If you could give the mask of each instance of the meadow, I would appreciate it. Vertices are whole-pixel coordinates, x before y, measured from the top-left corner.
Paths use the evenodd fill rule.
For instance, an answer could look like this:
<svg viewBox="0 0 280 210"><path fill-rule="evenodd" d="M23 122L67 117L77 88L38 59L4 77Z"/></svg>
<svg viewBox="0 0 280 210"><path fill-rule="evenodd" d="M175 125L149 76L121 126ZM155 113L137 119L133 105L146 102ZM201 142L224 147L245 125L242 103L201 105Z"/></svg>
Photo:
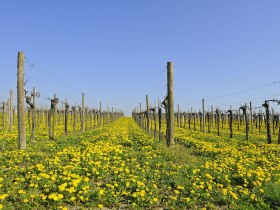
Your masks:
<svg viewBox="0 0 280 210"><path fill-rule="evenodd" d="M261 141L245 141L237 137L231 139L225 136L218 136L214 133L206 134L197 131L180 128L175 129L176 144L168 149L164 140L160 141L145 131L131 118L122 117L117 120L106 125L80 133L68 135L63 135L63 125L57 126L55 140L49 140L44 125L39 128L34 142L27 141L27 150L17 150L17 131L9 132L3 130L0 134L0 209L7 209L280 209L280 146L276 144L267 144Z"/></svg>

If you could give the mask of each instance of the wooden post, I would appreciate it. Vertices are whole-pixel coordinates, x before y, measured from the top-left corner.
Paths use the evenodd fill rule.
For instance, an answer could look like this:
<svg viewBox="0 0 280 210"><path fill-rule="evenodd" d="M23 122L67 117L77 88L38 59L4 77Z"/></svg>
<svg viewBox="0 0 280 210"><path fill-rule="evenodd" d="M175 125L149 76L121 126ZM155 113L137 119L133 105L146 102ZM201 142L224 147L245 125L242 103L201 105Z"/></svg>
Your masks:
<svg viewBox="0 0 280 210"><path fill-rule="evenodd" d="M245 102L245 121L246 125L245 123L246 129L246 139L248 142L249 136L249 121L247 113L247 105Z"/></svg>
<svg viewBox="0 0 280 210"><path fill-rule="evenodd" d="M36 90L34 86L33 88L32 96L33 100L33 108L31 108L32 116L32 128L31 137L31 141L34 141L35 137L36 121Z"/></svg>
<svg viewBox="0 0 280 210"><path fill-rule="evenodd" d="M84 132L85 132L85 115L84 117L85 113L84 100L84 93L82 93L82 103L81 118L81 131Z"/></svg>
<svg viewBox="0 0 280 210"><path fill-rule="evenodd" d="M146 118L147 122L147 130L149 134L150 132L150 127L149 112L149 106L148 99L148 95L146 95L146 116L147 120Z"/></svg>
<svg viewBox="0 0 280 210"><path fill-rule="evenodd" d="M158 113L159 117L158 115L159 121L159 139L161 142L162 136L162 111L160 99L158 97Z"/></svg>
<svg viewBox="0 0 280 210"><path fill-rule="evenodd" d="M100 110L99 108L100 112L100 127L102 124L102 105L100 100Z"/></svg>
<svg viewBox="0 0 280 210"><path fill-rule="evenodd" d="M217 133L219 137L220 135L220 110L216 109L216 117L217 129Z"/></svg>
<svg viewBox="0 0 280 210"><path fill-rule="evenodd" d="M13 127L13 90L10 90L9 105L9 130L12 131Z"/></svg>
<svg viewBox="0 0 280 210"><path fill-rule="evenodd" d="M26 149L26 137L25 122L24 103L25 94L24 93L24 54L23 52L19 52L18 54L17 71L17 101L18 121L18 137L19 149Z"/></svg>
<svg viewBox="0 0 280 210"><path fill-rule="evenodd" d="M212 127L214 123L214 110L212 105L211 107L211 123Z"/></svg>
<svg viewBox="0 0 280 210"><path fill-rule="evenodd" d="M254 129L253 120L252 106L252 102L250 100L250 119L251 129L252 133Z"/></svg>
<svg viewBox="0 0 280 210"><path fill-rule="evenodd" d="M174 66L172 62L167 62L167 104L168 102L167 108L168 112L167 110L168 117L166 118L168 119L167 124L167 131L168 129L167 135L168 133L167 140L167 145L170 146L174 145Z"/></svg>
<svg viewBox="0 0 280 210"><path fill-rule="evenodd" d="M140 125L143 129L143 125L142 122L143 124L142 117L142 113L141 115L142 110L141 103L140 104Z"/></svg>
<svg viewBox="0 0 280 210"><path fill-rule="evenodd" d="M265 107L266 113L266 121L267 137L267 143L269 144L273 143L272 142L270 127L270 118L269 107L269 103L268 101L264 101L266 102L261 106Z"/></svg>
<svg viewBox="0 0 280 210"><path fill-rule="evenodd" d="M228 109L229 115L229 122L230 134L230 138L234 137L233 136L233 126L232 128L233 122L233 114L231 108L229 111Z"/></svg>
<svg viewBox="0 0 280 210"><path fill-rule="evenodd" d="M2 120L3 124L2 125L2 129L5 130L5 102L2 102Z"/></svg>
<svg viewBox="0 0 280 210"><path fill-rule="evenodd" d="M275 127L274 118L275 115L274 114L274 110L272 107L271 109L271 113L272 125L272 130L274 135L275 133L275 128L274 125Z"/></svg>
<svg viewBox="0 0 280 210"><path fill-rule="evenodd" d="M278 144L280 144L280 123L278 123Z"/></svg>
<svg viewBox="0 0 280 210"><path fill-rule="evenodd" d="M177 104L177 125L180 129L181 126L180 117L180 111L179 104Z"/></svg>
<svg viewBox="0 0 280 210"><path fill-rule="evenodd" d="M202 99L202 116L203 120L202 118L203 126L203 133L207 132L206 131L205 125L206 127L205 122L205 101L206 100Z"/></svg>
<svg viewBox="0 0 280 210"><path fill-rule="evenodd" d="M65 100L65 105L64 120L64 131L67 136L68 134L68 115L69 105L67 101L67 97Z"/></svg>
<svg viewBox="0 0 280 210"><path fill-rule="evenodd" d="M56 105L53 112L54 112L53 118L54 122L54 124L52 125L56 126L57 124L57 109ZM56 94L54 94L54 98L56 98Z"/></svg>

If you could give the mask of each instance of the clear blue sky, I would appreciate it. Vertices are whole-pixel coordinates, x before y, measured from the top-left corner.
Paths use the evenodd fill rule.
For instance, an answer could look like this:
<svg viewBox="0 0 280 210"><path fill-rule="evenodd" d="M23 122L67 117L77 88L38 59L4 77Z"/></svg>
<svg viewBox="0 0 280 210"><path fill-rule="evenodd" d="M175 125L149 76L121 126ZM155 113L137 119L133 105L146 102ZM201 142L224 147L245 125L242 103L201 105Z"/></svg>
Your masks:
<svg viewBox="0 0 280 210"><path fill-rule="evenodd" d="M40 103L49 103L44 99L56 93L61 100L67 97L71 104L76 101L80 104L81 92L85 92L87 105L97 107L100 100L106 105L122 108L127 114L141 102L145 103L145 94L149 94L152 105L158 96L163 98L165 92L166 76L164 72L167 60L175 63L175 104L182 104L182 109L187 110L191 107L199 108L201 98L206 98L206 107L220 105L223 109L231 104L235 107L240 104L252 100L255 106L260 106L263 99L275 97L280 93L279 84L264 87L265 84L280 80L280 0L236 0L232 1L218 0L143 0L139 1L123 0L82 0L51 0L47 1L29 0L24 1L4 0L0 4L0 85L0 101L8 96L8 90L16 88L16 60L18 51L24 51L26 58L36 65L32 68L27 62L25 69L28 81L26 87L29 91L34 85L41 91ZM233 94L243 90L249 90L239 94ZM247 89L260 87L252 90ZM230 94L226 97L219 97Z"/></svg>

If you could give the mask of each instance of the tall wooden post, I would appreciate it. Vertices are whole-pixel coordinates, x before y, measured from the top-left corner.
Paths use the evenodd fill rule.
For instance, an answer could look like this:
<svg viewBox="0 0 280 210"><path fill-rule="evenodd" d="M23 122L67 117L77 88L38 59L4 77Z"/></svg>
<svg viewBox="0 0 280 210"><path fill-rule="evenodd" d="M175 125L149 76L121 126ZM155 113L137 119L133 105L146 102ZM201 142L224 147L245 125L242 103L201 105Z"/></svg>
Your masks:
<svg viewBox="0 0 280 210"><path fill-rule="evenodd" d="M84 117L85 113L84 100L84 93L82 93L82 103L81 118L81 131L84 132L85 132L85 115Z"/></svg>
<svg viewBox="0 0 280 210"><path fill-rule="evenodd" d="M24 93L24 54L23 52L19 52L18 54L17 69L17 100L18 120L18 137L19 149L26 149L26 137L25 122L24 103L25 94Z"/></svg>
<svg viewBox="0 0 280 210"><path fill-rule="evenodd" d="M174 145L174 66L172 62L167 62L167 104L168 102L167 108L168 112L167 113L168 115L167 120L168 118L167 125L167 131L168 129L167 135L168 133L167 140L167 145L170 146Z"/></svg>
<svg viewBox="0 0 280 210"><path fill-rule="evenodd" d="M9 130L12 131L13 127L13 90L10 90L9 105Z"/></svg>
<svg viewBox="0 0 280 210"><path fill-rule="evenodd" d="M205 120L205 101L206 100L202 99L202 116L203 120L202 118L203 126L203 133L207 132L206 131L206 129L205 126L206 126L205 123L206 125Z"/></svg>

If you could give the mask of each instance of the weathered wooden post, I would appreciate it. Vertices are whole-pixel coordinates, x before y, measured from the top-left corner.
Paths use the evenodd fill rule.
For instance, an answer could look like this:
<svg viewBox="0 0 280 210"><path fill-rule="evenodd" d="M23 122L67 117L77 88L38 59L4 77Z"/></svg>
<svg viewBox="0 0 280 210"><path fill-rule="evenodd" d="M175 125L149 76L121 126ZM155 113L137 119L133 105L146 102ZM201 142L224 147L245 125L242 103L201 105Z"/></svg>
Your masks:
<svg viewBox="0 0 280 210"><path fill-rule="evenodd" d="M180 112L179 104L177 104L177 125L179 129L181 126Z"/></svg>
<svg viewBox="0 0 280 210"><path fill-rule="evenodd" d="M216 109L216 117L217 131L218 136L220 136L220 110L218 109Z"/></svg>
<svg viewBox="0 0 280 210"><path fill-rule="evenodd" d="M202 119L203 125L203 132L204 134L206 130L205 125L205 101L206 100L202 99L202 115L203 121Z"/></svg>
<svg viewBox="0 0 280 210"><path fill-rule="evenodd" d="M254 129L253 122L253 118L252 107L252 103L250 100L250 117L251 129L252 133Z"/></svg>
<svg viewBox="0 0 280 210"><path fill-rule="evenodd" d="M31 141L34 141L35 137L36 121L36 90L34 86L33 89L33 90L31 94L33 101L33 107L31 107L32 117L32 130L31 137Z"/></svg>
<svg viewBox="0 0 280 210"><path fill-rule="evenodd" d="M19 52L18 54L17 71L17 101L18 121L18 137L19 149L26 149L26 137L25 122L24 103L24 96L25 98L24 89L24 54L23 52Z"/></svg>
<svg viewBox="0 0 280 210"><path fill-rule="evenodd" d="M271 113L272 125L272 130L274 135L275 133L275 124L274 121L275 123L274 118L275 115L274 114L274 110L272 107L271 109Z"/></svg>
<svg viewBox="0 0 280 210"><path fill-rule="evenodd" d="M85 132L85 114L84 99L84 93L82 93L82 103L81 118L81 131L84 132Z"/></svg>
<svg viewBox="0 0 280 210"><path fill-rule="evenodd" d="M57 104L59 99L55 97L56 98L50 99L49 99L51 102L51 109L49 111L48 118L49 134L49 138L50 140L54 140L54 136L55 124L55 115L57 108L56 110L56 106Z"/></svg>
<svg viewBox="0 0 280 210"><path fill-rule="evenodd" d="M6 106L5 102L2 102L2 120L3 124L2 125L2 129L5 130L5 106Z"/></svg>
<svg viewBox="0 0 280 210"><path fill-rule="evenodd" d="M243 114L245 118L245 122L246 130L245 128L246 134L246 139L248 142L249 136L249 122L247 113L247 109L248 107L246 103L245 104L245 105L240 107L239 110L240 108L243 112Z"/></svg>
<svg viewBox="0 0 280 210"><path fill-rule="evenodd" d="M163 140L162 139L162 111L160 99L158 97L158 111L159 125L159 141Z"/></svg>
<svg viewBox="0 0 280 210"><path fill-rule="evenodd" d="M140 104L140 125L143 129L142 113L142 111L141 102Z"/></svg>
<svg viewBox="0 0 280 210"><path fill-rule="evenodd" d="M208 129L208 133L212 132L211 131L211 123L210 112L207 113Z"/></svg>
<svg viewBox="0 0 280 210"><path fill-rule="evenodd" d="M233 121L233 112L230 108L230 110L228 110L229 116L229 122L230 134L230 138L234 137L233 136L233 127L232 129Z"/></svg>
<svg viewBox="0 0 280 210"><path fill-rule="evenodd" d="M272 142L270 128L270 119L269 106L269 102L266 100L264 104L262 106L265 108L266 112L266 122L267 136L267 140L268 144L271 144Z"/></svg>
<svg viewBox="0 0 280 210"><path fill-rule="evenodd" d="M70 107L67 101L67 97L65 100L65 105L64 120L64 131L67 136L68 134L68 117L69 107Z"/></svg>
<svg viewBox="0 0 280 210"><path fill-rule="evenodd" d="M57 124L57 106L55 105L53 112L53 116L54 124L52 125L56 126ZM54 94L54 98L56 98L56 94Z"/></svg>
<svg viewBox="0 0 280 210"><path fill-rule="evenodd" d="M174 145L174 66L172 62L167 62L167 108L168 112L167 113L168 115L167 120L168 118L167 125L168 134L167 139L167 145L170 146Z"/></svg>
<svg viewBox="0 0 280 210"><path fill-rule="evenodd" d="M149 134L150 132L150 126L149 111L149 106L148 99L148 95L146 95L146 111L147 125L147 130Z"/></svg>
<svg viewBox="0 0 280 210"><path fill-rule="evenodd" d="M100 119L99 118L100 121L100 126L102 126L102 105L100 100L100 110L99 108L100 117L99 115Z"/></svg>
<svg viewBox="0 0 280 210"><path fill-rule="evenodd" d="M196 131L196 117L197 117L195 112L193 113L194 125L194 131Z"/></svg>
<svg viewBox="0 0 280 210"><path fill-rule="evenodd" d="M191 129L191 125L192 113L192 108L191 110L188 114L188 123L189 131Z"/></svg>
<svg viewBox="0 0 280 210"><path fill-rule="evenodd" d="M155 107L150 109L152 111L154 123L154 137L156 137L157 128L156 117L156 108Z"/></svg>
<svg viewBox="0 0 280 210"><path fill-rule="evenodd" d="M72 106L73 118L73 132L76 132L77 118L77 112L76 101L74 106Z"/></svg>
<svg viewBox="0 0 280 210"><path fill-rule="evenodd" d="M13 127L13 90L10 90L9 105L9 130L12 131Z"/></svg>
<svg viewBox="0 0 280 210"><path fill-rule="evenodd" d="M280 122L278 125L278 144L280 144Z"/></svg>

